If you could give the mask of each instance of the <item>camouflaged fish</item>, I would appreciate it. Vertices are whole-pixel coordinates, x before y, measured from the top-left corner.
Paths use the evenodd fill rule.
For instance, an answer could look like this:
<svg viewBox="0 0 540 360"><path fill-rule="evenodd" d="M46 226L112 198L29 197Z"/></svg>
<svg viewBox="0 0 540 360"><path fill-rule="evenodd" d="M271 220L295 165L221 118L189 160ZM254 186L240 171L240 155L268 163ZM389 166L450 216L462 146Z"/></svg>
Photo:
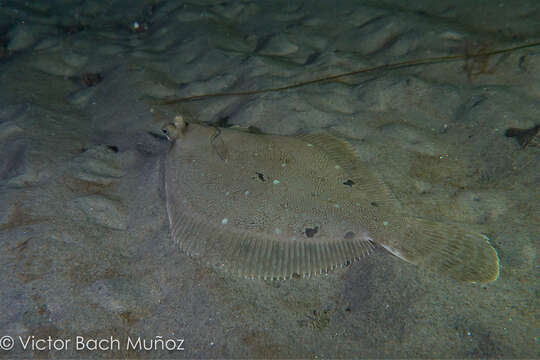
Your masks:
<svg viewBox="0 0 540 360"><path fill-rule="evenodd" d="M324 273L368 254L377 244L405 261L461 281L488 282L497 280L499 272L499 257L485 236L456 226L417 218L403 213L398 203L381 180L360 161L348 143L329 135L280 136L256 134L231 128L219 128L197 124L188 124L179 116L162 130L172 144L166 157L165 178L167 209L173 238L185 252L238 275L251 278L280 279Z"/></svg>

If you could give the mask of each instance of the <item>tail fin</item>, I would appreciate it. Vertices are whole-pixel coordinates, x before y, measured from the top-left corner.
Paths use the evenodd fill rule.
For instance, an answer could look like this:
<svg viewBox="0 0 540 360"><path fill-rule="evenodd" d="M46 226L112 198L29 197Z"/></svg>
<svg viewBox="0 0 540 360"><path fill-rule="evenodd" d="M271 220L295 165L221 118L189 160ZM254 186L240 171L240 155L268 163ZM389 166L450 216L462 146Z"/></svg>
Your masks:
<svg viewBox="0 0 540 360"><path fill-rule="evenodd" d="M499 276L499 258L495 249L491 246L487 237L479 233L465 230L458 226L405 216L400 223L400 228L397 232L398 238L382 246L397 256L411 263L416 264L428 270L443 274L460 281L485 283L495 281Z"/></svg>

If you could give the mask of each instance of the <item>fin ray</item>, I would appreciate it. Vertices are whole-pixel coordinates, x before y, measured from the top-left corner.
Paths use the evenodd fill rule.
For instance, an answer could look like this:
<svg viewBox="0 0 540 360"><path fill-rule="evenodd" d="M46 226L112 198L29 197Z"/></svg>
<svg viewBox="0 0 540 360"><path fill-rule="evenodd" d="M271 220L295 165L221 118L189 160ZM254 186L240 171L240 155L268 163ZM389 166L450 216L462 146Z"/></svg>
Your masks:
<svg viewBox="0 0 540 360"><path fill-rule="evenodd" d="M402 226L401 236L398 240L388 244L382 243L384 247L395 255L411 263L416 264L428 270L443 274L460 281L471 282L491 282L496 280L499 276L500 261L497 252L489 242L488 238L482 234L466 230L457 225L453 225L417 218L405 217L399 226Z"/></svg>

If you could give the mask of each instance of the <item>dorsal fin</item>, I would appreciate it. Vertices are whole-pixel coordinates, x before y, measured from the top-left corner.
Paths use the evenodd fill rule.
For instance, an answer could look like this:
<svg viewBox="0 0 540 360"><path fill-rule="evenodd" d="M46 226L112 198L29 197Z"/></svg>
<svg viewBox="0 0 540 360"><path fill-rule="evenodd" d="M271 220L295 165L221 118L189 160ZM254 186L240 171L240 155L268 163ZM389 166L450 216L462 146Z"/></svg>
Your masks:
<svg viewBox="0 0 540 360"><path fill-rule="evenodd" d="M350 176L352 181L357 185L359 190L368 193L373 194L373 199L381 206L393 207L394 211L399 204L389 189L374 171L367 168L363 161L362 162L353 147L347 142L331 135L325 134L309 134L307 135L298 135L299 139L320 149L325 152L329 159L337 163Z"/></svg>

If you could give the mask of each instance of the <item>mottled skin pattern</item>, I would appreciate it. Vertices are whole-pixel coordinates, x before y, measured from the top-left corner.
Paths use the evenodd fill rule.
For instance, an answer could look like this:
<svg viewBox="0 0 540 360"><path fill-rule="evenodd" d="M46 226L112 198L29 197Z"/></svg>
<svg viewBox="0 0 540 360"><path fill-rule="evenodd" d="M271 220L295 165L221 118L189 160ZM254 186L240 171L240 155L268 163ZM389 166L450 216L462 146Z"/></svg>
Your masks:
<svg viewBox="0 0 540 360"><path fill-rule="evenodd" d="M348 144L328 135L284 136L254 134L244 131L185 123L180 116L162 129L172 143L166 161L166 178L167 204L172 234L183 250L192 255L206 258L210 263L247 277L284 278L317 274L347 263L368 254L375 242L403 259L461 280L472 281L491 281L498 277L498 256L484 238L455 227L401 215L398 204L382 182L358 160Z"/></svg>

